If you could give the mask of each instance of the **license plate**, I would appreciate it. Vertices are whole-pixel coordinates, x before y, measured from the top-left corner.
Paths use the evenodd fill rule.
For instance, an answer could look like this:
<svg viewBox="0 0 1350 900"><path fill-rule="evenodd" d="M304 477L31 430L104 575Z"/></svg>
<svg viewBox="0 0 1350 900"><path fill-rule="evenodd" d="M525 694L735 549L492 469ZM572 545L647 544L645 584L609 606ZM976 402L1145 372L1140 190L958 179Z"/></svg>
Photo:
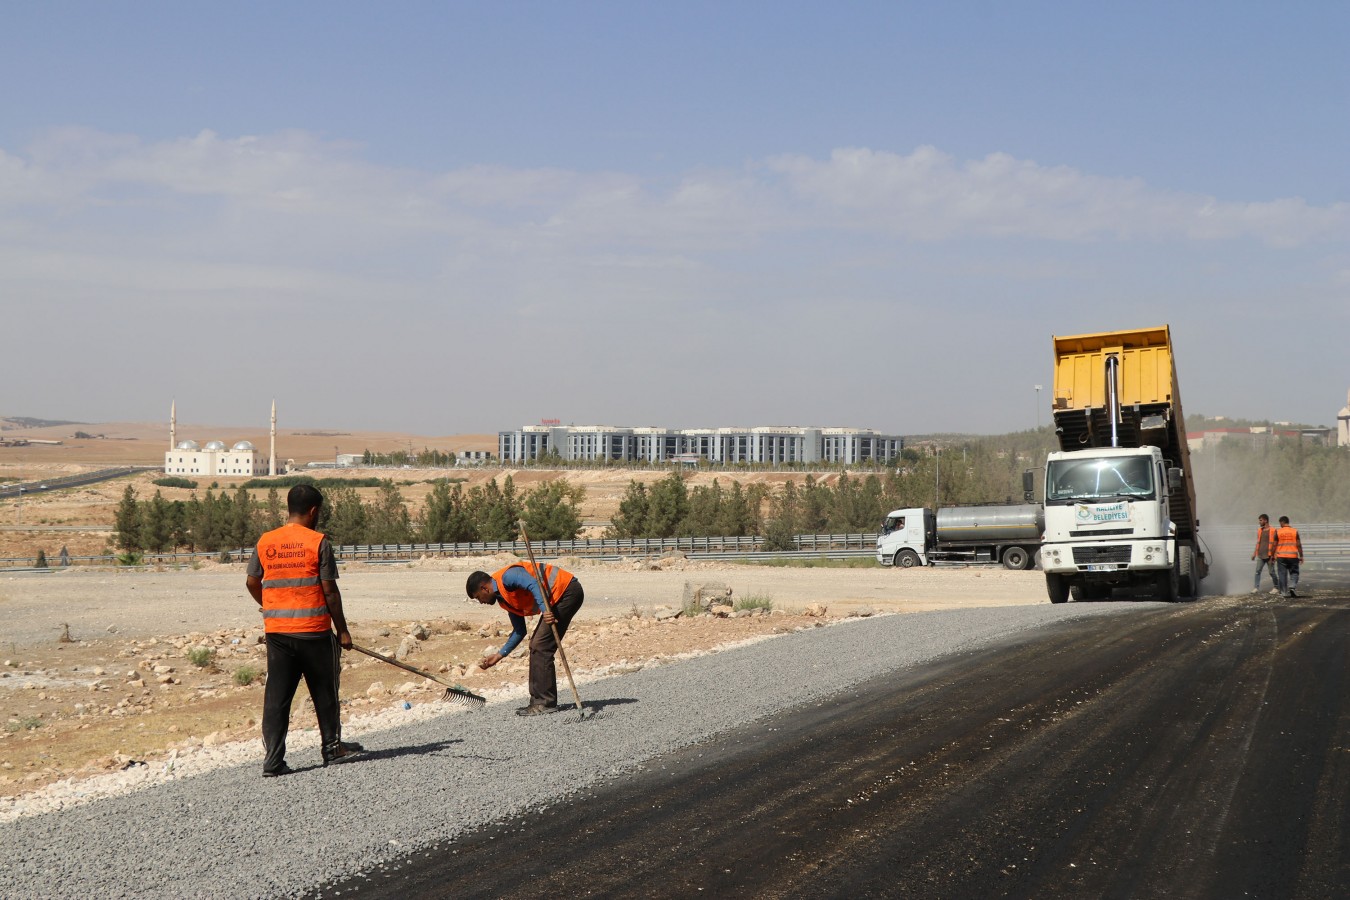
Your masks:
<svg viewBox="0 0 1350 900"><path fill-rule="evenodd" d="M1114 571L1116 567L1114 565L1106 564L1093 564L1085 566L1085 570L1091 572L1097 572Z"/></svg>

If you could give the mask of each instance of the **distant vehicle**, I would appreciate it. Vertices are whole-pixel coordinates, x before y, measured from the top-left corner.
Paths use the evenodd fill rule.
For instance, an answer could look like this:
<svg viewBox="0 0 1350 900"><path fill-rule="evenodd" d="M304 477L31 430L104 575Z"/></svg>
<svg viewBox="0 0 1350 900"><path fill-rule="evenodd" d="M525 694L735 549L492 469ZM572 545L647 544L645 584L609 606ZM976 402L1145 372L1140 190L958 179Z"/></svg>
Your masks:
<svg viewBox="0 0 1350 900"><path fill-rule="evenodd" d="M877 542L877 561L883 565L904 568L925 565L954 564L1001 564L1010 570L1027 569L1035 566L1044 524L1043 509L1039 504L956 507L933 510L925 508L897 509L887 515Z"/></svg>

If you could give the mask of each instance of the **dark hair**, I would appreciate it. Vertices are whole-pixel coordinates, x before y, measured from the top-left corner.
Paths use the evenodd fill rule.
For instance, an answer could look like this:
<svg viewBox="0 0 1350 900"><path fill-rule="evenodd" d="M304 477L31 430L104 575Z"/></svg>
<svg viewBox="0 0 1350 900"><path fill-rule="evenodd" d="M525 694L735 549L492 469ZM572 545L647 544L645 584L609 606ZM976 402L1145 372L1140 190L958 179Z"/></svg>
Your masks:
<svg viewBox="0 0 1350 900"><path fill-rule="evenodd" d="M1290 521L1288 516L1280 516L1279 522L1284 525L1288 525Z"/></svg>
<svg viewBox="0 0 1350 900"><path fill-rule="evenodd" d="M1268 523L1269 519L1268 514L1262 513L1258 515L1258 519L1263 519L1267 521Z"/></svg>
<svg viewBox="0 0 1350 900"><path fill-rule="evenodd" d="M487 573L482 571L475 571L468 576L466 587L467 595L471 598L475 597L481 586L486 582L491 580L491 576Z"/></svg>
<svg viewBox="0 0 1350 900"><path fill-rule="evenodd" d="M305 514L322 505L323 497L320 491L312 485L302 483L292 487L288 493L287 498L288 513L294 515Z"/></svg>

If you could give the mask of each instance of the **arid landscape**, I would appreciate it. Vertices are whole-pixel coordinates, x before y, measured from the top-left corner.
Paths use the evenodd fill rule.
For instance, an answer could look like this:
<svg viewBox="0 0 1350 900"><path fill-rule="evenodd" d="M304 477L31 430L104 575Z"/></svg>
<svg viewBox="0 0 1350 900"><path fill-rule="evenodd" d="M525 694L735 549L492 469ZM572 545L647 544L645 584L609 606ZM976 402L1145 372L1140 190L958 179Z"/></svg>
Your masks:
<svg viewBox="0 0 1350 900"><path fill-rule="evenodd" d="M257 609L244 590L244 566L198 560L194 568L121 570L78 566L61 572L0 574L0 697L7 727L0 734L0 796L13 799L63 779L78 779L236 742L257 742L266 661ZM969 606L1045 603L1038 573L1001 570L795 569L697 562L674 556L602 562L564 560L588 589L586 603L565 643L580 682L854 617ZM463 584L470 570L504 565L508 559L427 559L394 566L343 564L341 583L356 642L482 692L492 702L512 702L523 694L528 662L522 650L489 673L473 662L503 641L510 625L500 611L464 600ZM85 487L51 491L0 504L0 556L25 558L42 549L52 558L64 545L73 556L101 553L110 542L114 507L129 481L143 497L160 488L169 499L187 498L189 490L153 486L157 472ZM24 431L62 444L0 448L0 479L34 481L115 465L155 463L168 443L154 426L84 426L106 438L72 440L73 425ZM387 724L390 713L441 702L437 685L367 657L351 652L344 657L344 716L351 734ZM437 438L380 434L286 434L279 437L279 454L303 463L329 454L335 442L345 452L407 448L488 449L492 436ZM664 474L623 470L564 473L587 490L582 515L592 524L608 520L632 477L657 479ZM415 513L438 470L349 470L342 474L393 476ZM761 607L694 615L689 600L700 587L731 591L730 606L752 599ZM509 474L524 486L560 472L467 468L453 472L471 485ZM262 430L179 427L179 434L201 439L266 441ZM313 729L312 709L297 700L293 727ZM779 481L787 476L758 473L744 477ZM696 473L695 483L730 476Z"/></svg>

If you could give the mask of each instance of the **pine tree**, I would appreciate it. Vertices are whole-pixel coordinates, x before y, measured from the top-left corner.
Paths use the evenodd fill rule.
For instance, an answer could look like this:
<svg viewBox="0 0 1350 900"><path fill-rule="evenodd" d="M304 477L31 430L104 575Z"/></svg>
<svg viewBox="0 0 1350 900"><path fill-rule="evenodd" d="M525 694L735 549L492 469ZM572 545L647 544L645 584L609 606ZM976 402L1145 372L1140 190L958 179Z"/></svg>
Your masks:
<svg viewBox="0 0 1350 900"><path fill-rule="evenodd" d="M117 546L125 552L135 552L143 549L141 533L141 512L133 485L127 484L115 513L115 526Z"/></svg>
<svg viewBox="0 0 1350 900"><path fill-rule="evenodd" d="M584 497L584 489L579 486L573 486L564 479L545 483L528 492L524 497L522 517L531 540L574 540L581 530L580 504Z"/></svg>
<svg viewBox="0 0 1350 900"><path fill-rule="evenodd" d="M147 503L142 504L141 541L143 548L154 553L161 553L169 547L172 539L172 524L169 504L157 489L154 495Z"/></svg>
<svg viewBox="0 0 1350 900"><path fill-rule="evenodd" d="M650 490L646 536L659 538L675 536L678 532L679 527L689 513L688 493L684 478L680 472L672 471L669 475L657 482Z"/></svg>
<svg viewBox="0 0 1350 900"><path fill-rule="evenodd" d="M367 510L367 539L368 543L393 544L411 543L412 530L410 517L401 493L391 480L386 480L381 484L376 500Z"/></svg>
<svg viewBox="0 0 1350 900"><path fill-rule="evenodd" d="M450 543L469 542L479 540L473 519L467 507L467 500L460 484L451 485L444 479L437 481L430 492L419 516L417 531L420 540L427 543Z"/></svg>
<svg viewBox="0 0 1350 900"><path fill-rule="evenodd" d="M276 487L269 487L266 503L263 527L268 531L280 528L285 522L287 517Z"/></svg>
<svg viewBox="0 0 1350 900"><path fill-rule="evenodd" d="M631 480L621 501L617 512L612 518L605 536L614 539L627 539L647 536L647 525L650 499L645 484L636 480Z"/></svg>

